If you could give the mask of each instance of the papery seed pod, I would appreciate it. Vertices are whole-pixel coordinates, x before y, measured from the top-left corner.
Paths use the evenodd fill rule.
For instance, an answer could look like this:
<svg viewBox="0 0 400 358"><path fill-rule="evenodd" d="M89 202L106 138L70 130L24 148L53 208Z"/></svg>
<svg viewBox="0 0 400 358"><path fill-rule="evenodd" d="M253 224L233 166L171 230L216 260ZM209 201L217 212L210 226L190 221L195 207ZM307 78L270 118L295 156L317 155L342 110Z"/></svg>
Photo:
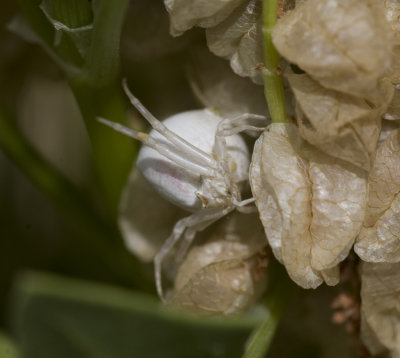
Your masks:
<svg viewBox="0 0 400 358"><path fill-rule="evenodd" d="M363 227L357 240L355 247L355 251L364 261L373 262L400 262L400 197L399 193L400 189L400 129L395 129L381 144L377 150L373 168L370 173L369 180L369 194L366 214Z"/></svg>
<svg viewBox="0 0 400 358"><path fill-rule="evenodd" d="M213 108L221 117L228 118L233 118L244 113L249 113L264 114L268 112L265 99L263 88L252 83L249 79L241 77L232 72L228 62L211 54L207 47L191 51L191 60L189 70L189 78L191 86L195 94L205 108Z"/></svg>
<svg viewBox="0 0 400 358"><path fill-rule="evenodd" d="M273 32L273 41L278 51L289 61L296 64L324 87L368 99L375 96L375 92L378 86L378 82L389 68L391 64L391 57L393 45L392 34L381 3L374 0L335 0L329 1L309 0L300 4L293 10L279 20Z"/></svg>
<svg viewBox="0 0 400 358"><path fill-rule="evenodd" d="M365 99L325 88L306 74L300 74L288 73L286 76L294 93L296 100L296 110L300 134L310 143L332 156L348 161L369 171L374 156L380 130L380 118L391 100L393 93L393 85L387 81L381 82L376 94L375 102L373 103Z"/></svg>
<svg viewBox="0 0 400 358"><path fill-rule="evenodd" d="M207 27L215 26L226 18L243 0L215 0L211 1L205 0L164 0L165 5L170 15L170 19L171 23L170 32L173 36L177 36L194 26Z"/></svg>
<svg viewBox="0 0 400 358"><path fill-rule="evenodd" d="M365 346L369 349L370 353L375 355L389 351L392 357L400 357L400 308L399 304L400 280L400 263L373 263L363 262L361 268L361 337Z"/></svg>
<svg viewBox="0 0 400 358"><path fill-rule="evenodd" d="M385 111L384 116L383 114L383 119L390 120L400 120L400 89L396 88L393 95L392 99Z"/></svg>
<svg viewBox="0 0 400 358"><path fill-rule="evenodd" d="M211 313L223 313L227 314L242 311L254 303L266 287L266 258L263 249L267 243L258 218L255 214L246 214L234 213L222 222L209 239L205 243L192 247L178 270L173 291L170 295L169 302L174 305L188 307Z"/></svg>
<svg viewBox="0 0 400 358"><path fill-rule="evenodd" d="M267 237L275 255L285 266L289 274L296 283L305 288L315 288L324 281L332 286L338 282L338 265L347 255L361 227L365 209L367 186L367 177L366 172L351 164L331 157L306 143L298 134L298 129L294 125L273 123L261 137L257 140L250 169L250 183Z"/></svg>
<svg viewBox="0 0 400 358"><path fill-rule="evenodd" d="M399 0L384 0L383 2L385 14L388 21L391 29L394 34L396 43L400 43L400 26L399 22L400 12L400 4Z"/></svg>
<svg viewBox="0 0 400 358"><path fill-rule="evenodd" d="M208 48L215 54L230 60L231 67L236 74L245 77L249 77L257 84L263 84L260 70L258 69L258 65L263 63L262 46L262 31L261 0L252 0L244 2L226 19L218 25L206 30Z"/></svg>

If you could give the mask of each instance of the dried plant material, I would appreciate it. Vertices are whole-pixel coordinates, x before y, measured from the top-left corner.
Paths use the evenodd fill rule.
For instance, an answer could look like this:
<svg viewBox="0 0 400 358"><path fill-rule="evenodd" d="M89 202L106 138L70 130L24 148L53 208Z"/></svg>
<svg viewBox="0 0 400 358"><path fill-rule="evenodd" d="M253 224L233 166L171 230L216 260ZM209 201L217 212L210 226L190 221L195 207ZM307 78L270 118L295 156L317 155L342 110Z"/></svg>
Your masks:
<svg viewBox="0 0 400 358"><path fill-rule="evenodd" d="M399 0L384 0L383 3L384 3L384 7L386 18L395 37L396 43L400 43L400 25L399 21L400 15L400 4Z"/></svg>
<svg viewBox="0 0 400 358"><path fill-rule="evenodd" d="M262 251L266 244L262 228L256 215L249 215L234 213L225 222L221 223L208 241L204 244L192 247L178 271L175 282L174 290L169 303L181 306L189 307L208 312L232 313L245 310L256 300L266 287L266 258Z"/></svg>
<svg viewBox="0 0 400 358"><path fill-rule="evenodd" d="M287 77L296 99L296 109L300 133L306 140L328 154L350 162L363 168L369 170L375 151L380 129L380 118L391 99L393 91L392 85L386 81L381 83L379 95L374 104L364 99L324 88L307 74L300 74L288 73Z"/></svg>
<svg viewBox="0 0 400 358"><path fill-rule="evenodd" d="M211 27L216 25L225 19L243 0L215 0L211 1L207 0L164 0L165 5L170 15L170 19L171 23L170 32L173 36L177 36L194 26L198 26L206 28Z"/></svg>
<svg viewBox="0 0 400 358"><path fill-rule="evenodd" d="M400 300L400 263L370 263L364 262L362 265L361 277L362 281L361 294L361 337L366 346L372 354L379 354L385 351L390 351L392 357L396 357L400 356L400 308L399 304Z"/></svg>
<svg viewBox="0 0 400 358"><path fill-rule="evenodd" d="M256 144L250 169L250 183L267 237L276 257L284 264L289 274L296 283L305 288L315 288L324 281L331 285L338 283L338 263L346 257L361 227L364 214L367 191L366 172L355 166L322 153L302 140L295 125L274 123L270 125L268 130L260 137Z"/></svg>
<svg viewBox="0 0 400 358"><path fill-rule="evenodd" d="M382 121L381 130L378 142L378 148L384 141L388 140L387 139L395 130L400 129L400 121L388 120L383 119Z"/></svg>
<svg viewBox="0 0 400 358"><path fill-rule="evenodd" d="M211 108L224 118L230 118L241 115L244 113L253 113L263 115L268 112L264 95L263 88L252 83L249 79L243 78L233 73L227 61L219 58L210 53L206 47L205 49L193 51L191 65L189 69L189 78L191 86L194 92L205 108Z"/></svg>
<svg viewBox="0 0 400 358"><path fill-rule="evenodd" d="M367 209L364 223L364 227L360 233L355 246L355 250L362 259L369 262L396 262L400 261L400 167L400 129L395 129L378 148L374 164L369 177L369 193Z"/></svg>
<svg viewBox="0 0 400 358"><path fill-rule="evenodd" d="M383 116L384 119L389 120L400 120L400 89L396 89L394 92L392 100L388 106Z"/></svg>
<svg viewBox="0 0 400 358"><path fill-rule="evenodd" d="M388 22L385 17L383 6L373 0L368 1L352 0L333 0L329 1L309 0L300 4L293 10L279 20L273 32L273 41L279 52L289 61L296 64L324 87L368 99L375 96L379 81L391 65L392 41L392 36Z"/></svg>
<svg viewBox="0 0 400 358"><path fill-rule="evenodd" d="M132 172L123 192L120 203L119 224L127 248L142 260L148 262L152 260L172 230L175 223L179 218L183 217L186 213L161 197L143 177L135 167Z"/></svg>
<svg viewBox="0 0 400 358"><path fill-rule="evenodd" d="M241 5L226 19L217 26L207 29L206 33L207 37L207 43L211 51L218 56L229 59L232 68L234 72L243 77L250 77L255 83L259 84L263 83L258 65L263 63L262 45L261 0L251 0L245 2Z"/></svg>

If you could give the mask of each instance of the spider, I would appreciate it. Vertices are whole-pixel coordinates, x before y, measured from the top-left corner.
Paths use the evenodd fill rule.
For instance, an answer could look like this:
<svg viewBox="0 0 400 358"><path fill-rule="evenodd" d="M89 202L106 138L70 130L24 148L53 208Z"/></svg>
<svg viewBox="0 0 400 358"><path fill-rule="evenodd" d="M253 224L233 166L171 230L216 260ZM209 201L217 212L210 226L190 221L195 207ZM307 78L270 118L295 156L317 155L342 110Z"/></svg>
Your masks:
<svg viewBox="0 0 400 358"><path fill-rule="evenodd" d="M254 202L254 198L242 200L241 190L248 179L248 171L250 155L243 139L238 133L247 130L253 133L264 130L266 117L261 115L246 113L231 119L224 119L207 109L184 112L169 117L162 122L156 119L130 91L124 78L123 88L133 106L140 112L153 128L149 134L139 132L103 118L97 118L100 122L123 134L140 141L144 144L138 155L136 166L159 193L171 202L190 212L190 215L177 221L170 235L154 258L156 288L160 297L164 299L162 280L162 265L165 258L181 238L183 239L176 258L176 262L182 260L194 238L196 233L203 230L216 221L236 209L242 212L248 212L254 209L245 206Z"/></svg>

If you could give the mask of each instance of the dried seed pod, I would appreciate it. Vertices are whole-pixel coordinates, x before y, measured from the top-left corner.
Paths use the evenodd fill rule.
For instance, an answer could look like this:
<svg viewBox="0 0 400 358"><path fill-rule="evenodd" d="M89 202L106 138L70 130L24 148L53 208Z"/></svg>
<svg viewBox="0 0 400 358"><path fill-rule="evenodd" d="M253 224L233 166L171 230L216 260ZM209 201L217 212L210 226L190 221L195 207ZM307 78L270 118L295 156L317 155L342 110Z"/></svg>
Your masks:
<svg viewBox="0 0 400 358"><path fill-rule="evenodd" d="M375 355L388 351L391 353L391 357L396 357L400 356L400 308L399 304L400 280L400 263L373 263L363 262L361 268L361 278L362 282L361 291L361 337L364 343L371 353Z"/></svg>
<svg viewBox="0 0 400 358"><path fill-rule="evenodd" d="M219 115L225 118L232 118L247 113L263 114L268 113L263 88L252 83L249 79L241 77L233 73L228 62L211 54L207 47L201 49L197 49L191 53L191 65L189 69L189 78L192 89L205 108L212 108L216 110Z"/></svg>
<svg viewBox="0 0 400 358"><path fill-rule="evenodd" d="M355 251L364 261L373 262L400 262L400 168L399 164L400 160L400 129L395 129L381 144L377 150L374 164L369 177L369 194L366 214L363 228L360 233L355 246Z"/></svg>
<svg viewBox="0 0 400 358"><path fill-rule="evenodd" d="M385 0L383 1L385 14L388 21L391 29L394 34L396 43L400 43L400 26L399 22L400 12L400 4L399 0Z"/></svg>
<svg viewBox="0 0 400 358"><path fill-rule="evenodd" d="M391 57L393 45L392 34L381 3L374 0L333 0L329 1L309 0L300 4L293 10L279 20L273 32L273 41L279 52L289 61L296 64L324 87L368 99L374 98L379 81L391 65Z"/></svg>
<svg viewBox="0 0 400 358"><path fill-rule="evenodd" d="M170 233L176 221L188 214L161 197L152 186L142 175L138 170L134 167L122 194L119 209L119 225L127 248L142 260L148 262L152 261L155 256Z"/></svg>
<svg viewBox="0 0 400 358"><path fill-rule="evenodd" d="M293 125L273 123L263 135L257 140L250 169L250 183L267 237L276 257L284 264L289 274L296 283L305 288L315 288L324 281L331 285L338 283L338 263L346 257L361 227L364 215L367 189L366 172L351 164L331 157L309 145L299 136L297 127Z"/></svg>
<svg viewBox="0 0 400 358"><path fill-rule="evenodd" d="M171 304L188 307L211 313L233 313L245 310L257 299L266 287L266 272L265 267L266 259L263 255L263 249L266 243L264 234L258 218L255 214L250 215L235 213L222 222L212 235L204 244L192 247L178 270L173 291L169 300Z"/></svg>
<svg viewBox="0 0 400 358"><path fill-rule="evenodd" d="M394 92L392 100L388 106L383 116L383 119L392 120L400 120L400 89L396 88Z"/></svg>
<svg viewBox="0 0 400 358"><path fill-rule="evenodd" d="M287 73L287 77L296 99L296 109L300 133L304 139L330 155L348 161L365 169L369 170L374 156L380 129L380 118L391 100L393 92L393 86L387 81L381 82L380 89L376 94L375 104L361 97L353 96L325 88L306 74Z"/></svg>
<svg viewBox="0 0 400 358"><path fill-rule="evenodd" d="M206 30L208 48L218 56L230 59L230 63L233 70L236 74L245 77L250 77L255 83L259 84L263 83L260 72L257 66L263 63L262 45L261 0L251 0L245 2L235 9L235 10L229 17L219 24Z"/></svg>
<svg viewBox="0 0 400 358"><path fill-rule="evenodd" d="M170 15L170 19L171 23L170 32L173 36L177 36L194 26L207 27L215 26L226 18L243 0L215 0L211 1L205 0L164 0L165 5Z"/></svg>

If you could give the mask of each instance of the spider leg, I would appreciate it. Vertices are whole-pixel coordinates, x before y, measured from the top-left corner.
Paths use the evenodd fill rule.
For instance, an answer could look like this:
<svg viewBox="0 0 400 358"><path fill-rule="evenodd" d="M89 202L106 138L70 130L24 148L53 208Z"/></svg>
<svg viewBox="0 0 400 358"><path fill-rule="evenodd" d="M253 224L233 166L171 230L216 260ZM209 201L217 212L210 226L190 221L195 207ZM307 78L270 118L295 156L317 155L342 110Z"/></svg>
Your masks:
<svg viewBox="0 0 400 358"><path fill-rule="evenodd" d="M126 77L122 81L123 88L131 103L143 116L150 124L152 127L172 143L179 148L181 148L181 152L188 152L192 154L192 161L195 160L204 165L215 168L217 165L215 160L211 156L200 149L194 146L190 143L169 129L161 122L148 111L145 107L133 94L128 87Z"/></svg>
<svg viewBox="0 0 400 358"><path fill-rule="evenodd" d="M205 164L200 164L193 161L190 155L191 154L183 153L175 147L167 143L158 141L148 135L148 134L131 129L119 123L110 121L106 119L98 117L97 120L102 123L125 135L140 141L145 145L152 148L164 156L180 166L193 172L200 175L208 176L212 175L212 170Z"/></svg>
<svg viewBox="0 0 400 358"><path fill-rule="evenodd" d="M233 203L238 211L242 213L247 214L252 213L257 211L256 207L254 205L250 206L247 205L255 202L255 198L253 197L250 198L240 201L236 201L238 200L233 199Z"/></svg>
<svg viewBox="0 0 400 358"><path fill-rule="evenodd" d="M204 209L180 220L176 223L171 234L166 241L157 254L154 259L156 285L157 291L160 297L164 299L162 283L162 267L163 261L166 256L183 235L185 240L182 247L178 252L178 256L184 256L184 255L192 242L197 232L203 230L214 222L227 214L235 208L231 206L224 208L216 208Z"/></svg>
<svg viewBox="0 0 400 358"><path fill-rule="evenodd" d="M245 113L232 119L228 118L224 119L219 123L218 130L219 134L225 136L230 136L242 132L246 130L255 131L264 131L266 127L267 123L267 117L261 115L249 113Z"/></svg>

